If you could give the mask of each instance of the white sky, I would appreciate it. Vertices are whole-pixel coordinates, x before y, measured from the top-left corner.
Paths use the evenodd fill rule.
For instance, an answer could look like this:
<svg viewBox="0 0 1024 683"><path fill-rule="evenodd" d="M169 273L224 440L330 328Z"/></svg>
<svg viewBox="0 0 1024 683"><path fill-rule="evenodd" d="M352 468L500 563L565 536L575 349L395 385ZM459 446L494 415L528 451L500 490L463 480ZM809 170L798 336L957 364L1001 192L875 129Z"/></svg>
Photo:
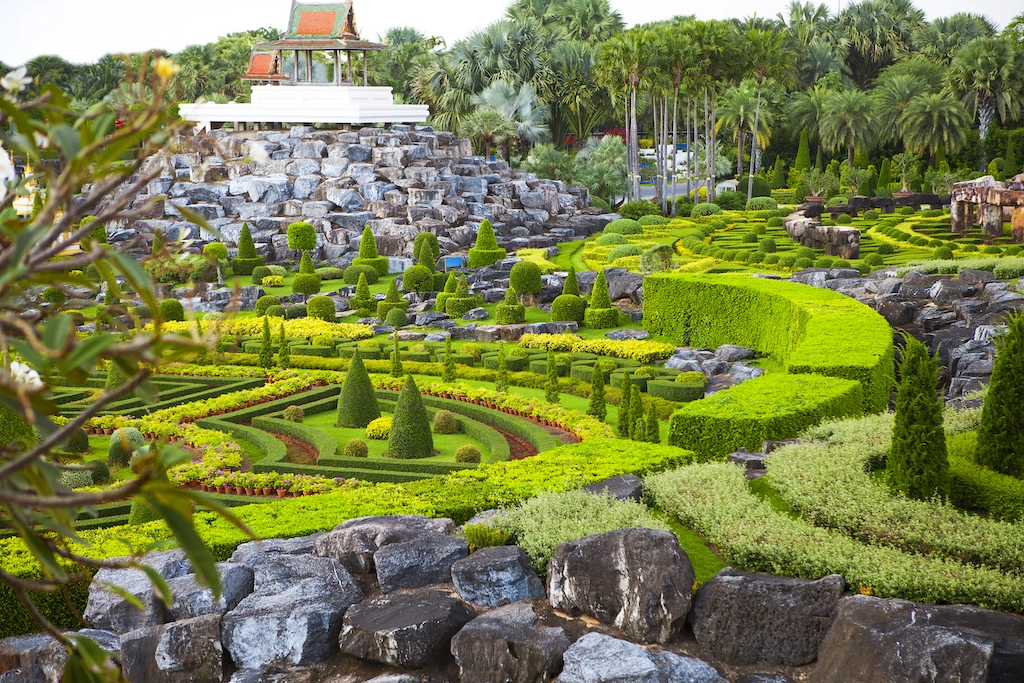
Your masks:
<svg viewBox="0 0 1024 683"><path fill-rule="evenodd" d="M263 27L285 28L290 0L179 0L157 2L153 0L33 0L0 0L0 61L16 66L40 54L56 54L72 62L90 62L107 53L141 52L155 47L175 52L190 44L209 42L226 33ZM396 25L416 26L423 34L442 36L450 44L502 16L509 2L502 0L356 0L357 22L364 37L372 39ZM772 15L784 9L789 0L737 0L708 3L655 0L642 1L612 0L612 5L621 11L628 25L669 18L679 14L694 14L702 19ZM1018 0L1001 0L983 5L984 13L1001 27L1023 9ZM978 8L966 6L958 0L916 0L929 19Z"/></svg>

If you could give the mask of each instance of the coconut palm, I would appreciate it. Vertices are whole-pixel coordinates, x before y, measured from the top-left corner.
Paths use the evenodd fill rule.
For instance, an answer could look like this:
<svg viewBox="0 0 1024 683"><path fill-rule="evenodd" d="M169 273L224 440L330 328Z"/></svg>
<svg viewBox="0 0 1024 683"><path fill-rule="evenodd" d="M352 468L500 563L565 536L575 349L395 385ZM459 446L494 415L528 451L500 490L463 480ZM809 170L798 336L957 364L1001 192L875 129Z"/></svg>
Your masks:
<svg viewBox="0 0 1024 683"><path fill-rule="evenodd" d="M749 71L757 86L757 94L754 120L752 129L755 133L752 137L750 172L748 179L747 200L751 200L754 169L757 152L759 121L763 87L766 79L771 78L779 80L785 76L790 66L790 58L785 46L785 40L783 34L765 30L749 29L744 36L743 46L749 60Z"/></svg>
<svg viewBox="0 0 1024 683"><path fill-rule="evenodd" d="M1012 42L1005 38L976 38L961 48L953 58L947 78L950 89L961 98L971 113L977 115L979 124L981 168L987 164L984 143L991 125L997 116L1004 121L1022 101L1022 84L1021 73L1024 68L1024 56L1015 50Z"/></svg>
<svg viewBox="0 0 1024 683"><path fill-rule="evenodd" d="M966 141L966 132L970 125L970 116L961 102L942 93L933 93L916 96L906 107L900 119L900 127L903 132L904 143L909 152L919 155L929 154L929 166L934 167L936 155L940 149L952 154L957 153Z"/></svg>
<svg viewBox="0 0 1024 683"><path fill-rule="evenodd" d="M900 74L895 76L880 78L871 94L875 102L877 115L878 139L883 142L903 138L902 116L909 103L920 96L934 91L934 87L923 81L908 74Z"/></svg>
<svg viewBox="0 0 1024 683"><path fill-rule="evenodd" d="M875 128L873 110L873 103L868 93L855 89L846 89L834 93L826 102L820 125L821 137L826 147L834 151L844 148L847 150L849 169L854 168L854 152L856 148L867 149L873 141Z"/></svg>

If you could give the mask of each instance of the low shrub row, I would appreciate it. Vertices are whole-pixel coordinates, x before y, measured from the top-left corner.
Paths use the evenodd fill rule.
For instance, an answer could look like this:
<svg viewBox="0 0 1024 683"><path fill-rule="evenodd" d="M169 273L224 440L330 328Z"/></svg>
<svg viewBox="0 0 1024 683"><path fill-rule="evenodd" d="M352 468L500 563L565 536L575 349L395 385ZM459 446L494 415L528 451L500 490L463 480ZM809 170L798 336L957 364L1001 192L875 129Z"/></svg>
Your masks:
<svg viewBox="0 0 1024 683"><path fill-rule="evenodd" d="M329 338L339 341L366 339L375 336L370 326L357 324L328 322L317 318L286 319L271 317L268 322L275 334L283 323L286 336L290 338ZM204 334L212 328L217 328L223 338L235 335L259 337L262 332L264 319L260 317L241 318L236 317L231 319L208 321L165 322L161 328L164 333L189 334L194 330ZM149 325L143 331L151 331L153 326Z"/></svg>
<svg viewBox="0 0 1024 683"><path fill-rule="evenodd" d="M631 340L617 341L606 339L583 339L573 334L524 334L519 341L520 347L549 350L589 353L634 360L640 363L648 363L670 357L676 350L675 345L642 340Z"/></svg>

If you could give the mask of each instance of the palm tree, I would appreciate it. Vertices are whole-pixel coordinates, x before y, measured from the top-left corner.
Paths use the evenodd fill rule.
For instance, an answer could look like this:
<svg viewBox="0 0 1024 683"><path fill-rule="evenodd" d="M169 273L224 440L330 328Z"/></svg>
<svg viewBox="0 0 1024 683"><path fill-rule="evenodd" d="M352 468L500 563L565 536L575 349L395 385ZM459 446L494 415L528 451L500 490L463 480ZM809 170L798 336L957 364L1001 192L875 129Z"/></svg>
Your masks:
<svg viewBox="0 0 1024 683"><path fill-rule="evenodd" d="M915 98L933 91L933 87L920 79L908 74L900 74L890 77L880 78L871 94L876 104L878 131L878 139L882 142L904 138L904 129L902 125L902 117L906 108Z"/></svg>
<svg viewBox="0 0 1024 683"><path fill-rule="evenodd" d="M864 0L859 3L848 5L839 16L839 23L850 44L850 51L847 59L854 81L862 87L867 87L877 76L881 70L909 50L911 33L925 23L923 12L915 7L911 0Z"/></svg>
<svg viewBox="0 0 1024 683"><path fill-rule="evenodd" d="M814 141L820 151L824 152L824 145L821 134L821 122L825 115L824 111L827 103L835 92L824 84L819 84L806 91L795 93L790 104L789 118L797 135L803 130L807 131L810 139Z"/></svg>
<svg viewBox="0 0 1024 683"><path fill-rule="evenodd" d="M515 124L501 113L489 107L481 107L460 122L459 134L464 137L480 141L480 146L484 156L490 157L492 144L502 144L516 135Z"/></svg>
<svg viewBox="0 0 1024 683"><path fill-rule="evenodd" d="M785 14L781 13L776 15L777 19L786 26L793 37L802 45L806 46L819 39L828 29L833 20L829 7L824 4L815 4L809 1L802 3L797 0L792 0L787 7Z"/></svg>
<svg viewBox="0 0 1024 683"><path fill-rule="evenodd" d="M833 72L838 73L842 76L849 76L849 69L834 45L822 39L815 39L804 48L800 64L800 68L803 81L813 85L823 77Z"/></svg>
<svg viewBox="0 0 1024 683"><path fill-rule="evenodd" d="M966 140L966 133L970 125L970 117L962 103L941 93L918 95L907 105L900 119L900 127L903 131L904 143L909 152L919 155L929 154L929 165L934 167L936 154L941 149L947 153L954 154L958 152Z"/></svg>
<svg viewBox="0 0 1024 683"><path fill-rule="evenodd" d="M637 27L618 34L602 45L599 55L599 80L605 87L612 88L624 83L628 92L628 131L629 185L632 199L640 199L640 183L637 114L637 100L640 84L646 73L649 50L651 43L650 33L642 27Z"/></svg>
<svg viewBox="0 0 1024 683"><path fill-rule="evenodd" d="M550 109L538 101L537 94L533 86L527 83L517 87L504 81L496 80L474 99L475 104L495 110L511 122L515 129L515 136L519 141L521 149L545 140L549 134L547 123L550 116ZM510 151L506 148L506 157L510 158Z"/></svg>
<svg viewBox="0 0 1024 683"><path fill-rule="evenodd" d="M912 34L912 42L915 49L924 56L948 65L958 50L967 43L976 38L992 38L996 33L995 27L985 16L963 12L946 17L940 17L930 23L918 27Z"/></svg>
<svg viewBox="0 0 1024 683"><path fill-rule="evenodd" d="M750 71L757 85L757 97L754 117L750 169L748 179L747 200L751 200L755 161L757 156L757 133L759 126L762 90L766 78L782 79L790 66L789 55L785 48L785 42L782 34L766 30L749 29L745 34L744 47L750 63Z"/></svg>
<svg viewBox="0 0 1024 683"><path fill-rule="evenodd" d="M1019 105L1022 99L1022 84L1021 73L1024 68L1024 55L1016 52L1012 43L1007 38L976 38L961 48L953 58L947 78L950 89L963 100L971 113L976 113L979 123L981 166L983 170L987 162L984 143L991 125L997 114L1002 121Z"/></svg>
<svg viewBox="0 0 1024 683"><path fill-rule="evenodd" d="M608 0L561 0L556 2L552 2L544 16L548 21L552 20L564 30L570 39L600 44L624 29L624 22L620 12L611 9Z"/></svg>
<svg viewBox="0 0 1024 683"><path fill-rule="evenodd" d="M834 151L845 147L847 151L849 168L854 169L854 148L868 148L872 142L875 130L872 101L868 93L855 89L847 89L836 92L827 100L820 125L821 136L825 146Z"/></svg>
<svg viewBox="0 0 1024 683"><path fill-rule="evenodd" d="M562 41L555 45L550 54L550 61L553 77L549 90L542 95L552 109L551 122L552 138L558 145L571 134L580 145L593 133L595 128L610 115L608 93L596 82L598 47L584 41Z"/></svg>
<svg viewBox="0 0 1024 683"><path fill-rule="evenodd" d="M723 128L735 130L735 136L737 149L736 176L739 177L743 175L744 149L747 132L754 130L755 122L755 111L757 104L757 87L753 80L747 79L738 85L731 87L721 95L716 132L720 132Z"/></svg>

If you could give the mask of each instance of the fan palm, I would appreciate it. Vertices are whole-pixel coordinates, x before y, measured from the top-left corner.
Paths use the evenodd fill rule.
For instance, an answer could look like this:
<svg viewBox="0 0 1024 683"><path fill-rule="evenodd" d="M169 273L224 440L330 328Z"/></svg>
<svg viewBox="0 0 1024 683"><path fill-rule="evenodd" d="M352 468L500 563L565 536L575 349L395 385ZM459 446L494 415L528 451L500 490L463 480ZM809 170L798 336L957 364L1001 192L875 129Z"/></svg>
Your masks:
<svg viewBox="0 0 1024 683"><path fill-rule="evenodd" d="M461 121L459 131L460 135L480 142L480 147L485 157L489 157L492 153L491 149L492 145L505 143L516 135L515 124L501 113L494 109L487 107L481 107L466 117Z"/></svg>
<svg viewBox="0 0 1024 683"><path fill-rule="evenodd" d="M547 20L553 20L565 30L570 39L590 42L595 44L604 42L624 28L623 18L619 12L611 9L608 0L561 0L557 2L552 2L544 16Z"/></svg>
<svg viewBox="0 0 1024 683"><path fill-rule="evenodd" d="M940 17L932 22L919 27L912 33L912 41L915 48L922 55L948 65L957 51L965 44L976 38L992 38L996 32L991 22L984 16L964 12L945 17Z"/></svg>
<svg viewBox="0 0 1024 683"><path fill-rule="evenodd" d="M840 15L839 23L850 44L848 60L854 80L863 88L876 78L880 70L909 50L911 33L925 22L923 12L915 7L911 0L864 0L859 3L849 5Z"/></svg>
<svg viewBox="0 0 1024 683"><path fill-rule="evenodd" d="M900 127L903 131L904 143L909 152L919 155L929 154L929 165L934 167L936 154L941 149L948 153L955 154L963 146L970 123L970 117L962 103L941 93L918 95L906 107L900 119Z"/></svg>
<svg viewBox="0 0 1024 683"><path fill-rule="evenodd" d="M834 151L844 148L847 150L849 168L854 169L854 152L856 148L865 149L871 145L875 128L873 112L873 103L868 93L855 89L847 89L833 93L826 102L820 125L821 136L825 146Z"/></svg>
<svg viewBox="0 0 1024 683"><path fill-rule="evenodd" d="M545 140L549 134L547 123L550 116L550 108L539 102L535 89L528 82L518 87L504 81L499 80L494 82L474 99L475 104L495 110L514 124L515 136L519 141L521 146L532 145Z"/></svg>

